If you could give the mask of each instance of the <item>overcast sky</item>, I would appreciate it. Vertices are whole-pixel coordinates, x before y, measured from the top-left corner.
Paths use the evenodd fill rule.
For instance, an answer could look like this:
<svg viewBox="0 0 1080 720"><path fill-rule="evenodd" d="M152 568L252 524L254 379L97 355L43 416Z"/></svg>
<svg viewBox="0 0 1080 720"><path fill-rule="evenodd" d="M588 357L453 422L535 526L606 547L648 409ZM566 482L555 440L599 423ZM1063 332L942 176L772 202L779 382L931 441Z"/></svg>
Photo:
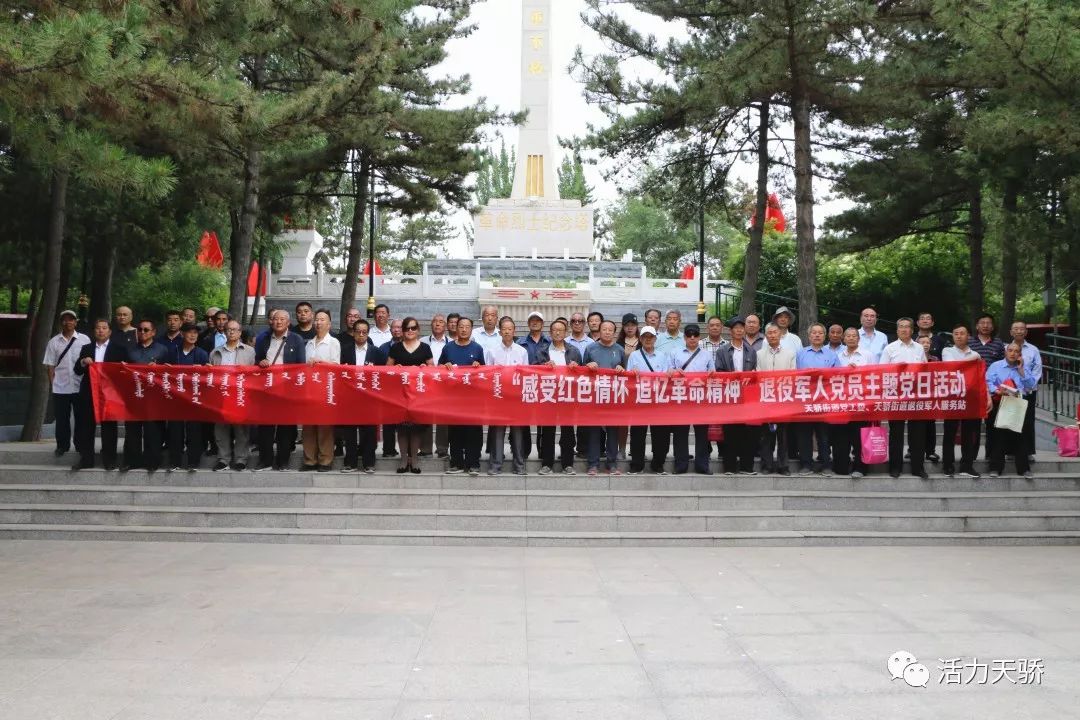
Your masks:
<svg viewBox="0 0 1080 720"><path fill-rule="evenodd" d="M467 38L452 41L448 48L448 58L438 69L449 75L468 74L472 81L472 92L467 101L485 97L490 105L510 112L520 108L520 81L521 0L486 0L473 6L472 19L477 29ZM580 15L585 8L584 0L553 0L551 40L556 77L554 82L555 128L557 136L566 139L585 134L588 124L605 125L604 113L586 103L581 85L570 76L568 67L576 48L580 46L587 56L605 52L602 40L581 22ZM612 167L599 158L600 167L587 165L585 171L598 205L603 208L618 197L618 187L603 180L601 167ZM826 202L823 184L819 180L814 189L819 203L815 221L819 226L826 215L837 209L834 203ZM448 248L451 257L467 257L469 253L466 240L462 237ZM752 183L755 169L752 165L734 168L735 175ZM501 129L509 146L516 144L518 132L513 126ZM658 24L649 30L662 37L671 33L670 29ZM454 220L461 225L470 221L467 213L461 212ZM639 13L630 20L646 18Z"/></svg>

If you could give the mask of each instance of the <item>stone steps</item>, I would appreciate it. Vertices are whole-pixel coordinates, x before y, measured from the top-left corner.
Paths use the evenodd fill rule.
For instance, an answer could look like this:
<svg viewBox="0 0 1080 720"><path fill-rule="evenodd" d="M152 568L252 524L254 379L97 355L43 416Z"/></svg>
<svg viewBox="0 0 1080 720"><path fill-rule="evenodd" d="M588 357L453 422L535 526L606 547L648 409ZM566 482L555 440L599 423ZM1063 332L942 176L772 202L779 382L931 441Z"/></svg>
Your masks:
<svg viewBox="0 0 1080 720"><path fill-rule="evenodd" d="M865 531L820 531L601 532L433 531L422 534L406 531L329 530L284 528L263 528L259 529L92 525L0 524L0 539L38 539L197 542L340 544L547 546L594 547L643 546L796 546L819 545L853 546L910 545L1080 545L1080 531L1029 532L1025 531L911 532Z"/></svg>
<svg viewBox="0 0 1080 720"><path fill-rule="evenodd" d="M630 510L608 511L578 510L509 510L357 508L193 507L117 505L0 503L0 523L43 525L126 525L178 527L399 530L423 533L437 530L470 531L657 532L758 531L831 531L954 532L977 531L1080 531L1080 511L1059 510L867 511L841 510Z"/></svg>
<svg viewBox="0 0 1080 720"><path fill-rule="evenodd" d="M668 512L728 510L826 510L849 511L1034 511L1039 510L1080 511L1080 490L956 491L908 491L724 490L560 490L379 488L251 487L174 487L122 485L76 485L0 484L0 505L35 504L114 506L309 509L483 510L488 511L627 511L656 510Z"/></svg>
<svg viewBox="0 0 1080 720"><path fill-rule="evenodd" d="M1032 481L1007 473L997 479L985 474L979 479L957 477L949 478L931 468L930 479L925 480L906 474L894 479L885 473L872 474L856 481L848 476L813 474L807 476L764 474L752 475L702 475L694 473L661 475L651 473L589 476L583 473L568 475L557 473L539 476L531 466L529 475L447 474L442 469L426 470L420 474L399 474L391 470L381 469L373 474L357 473L294 471L214 471L202 469L192 473L160 470L152 473L139 469L122 472L93 468L75 472L64 466L48 465L0 465L0 483L36 485L180 487L261 488L331 488L461 490L475 492L490 490L734 491L793 491L882 492L927 491L962 492L1052 490L1080 490L1080 469L1070 472L1038 470Z"/></svg>
<svg viewBox="0 0 1080 720"><path fill-rule="evenodd" d="M1009 474L995 479L945 478L937 465L928 465L930 480L878 473L859 480L832 475L596 475L576 474L537 474L539 463L530 459L526 476L445 474L446 460L425 458L421 474L396 474L397 459L378 459L376 473L199 470L195 472L70 470L73 453L56 459L49 443L0 445L0 538L113 539L297 543L550 545L723 545L1080 544L1080 461L1040 455L1032 481Z"/></svg>

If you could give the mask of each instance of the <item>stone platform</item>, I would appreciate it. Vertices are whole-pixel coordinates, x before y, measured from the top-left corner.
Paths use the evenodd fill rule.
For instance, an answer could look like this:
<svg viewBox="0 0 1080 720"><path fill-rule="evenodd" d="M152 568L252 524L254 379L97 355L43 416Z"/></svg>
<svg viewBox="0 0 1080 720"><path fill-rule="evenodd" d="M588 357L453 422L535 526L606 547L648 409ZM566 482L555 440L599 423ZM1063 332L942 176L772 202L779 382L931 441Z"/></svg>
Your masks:
<svg viewBox="0 0 1080 720"><path fill-rule="evenodd" d="M338 458L333 472L172 472L68 470L72 457L54 458L51 443L0 444L0 538L119 539L341 544L548 545L757 545L1080 544L1080 462L1043 455L1036 461L1034 481L1010 475L995 479L945 478L933 464L929 481L906 475L894 480L882 471L863 479L818 475L586 475L580 460L577 475L538 475L539 462L530 459L527 476L445 474L445 460L424 459L421 474L397 474L395 459L379 459L376 474L340 473Z"/></svg>

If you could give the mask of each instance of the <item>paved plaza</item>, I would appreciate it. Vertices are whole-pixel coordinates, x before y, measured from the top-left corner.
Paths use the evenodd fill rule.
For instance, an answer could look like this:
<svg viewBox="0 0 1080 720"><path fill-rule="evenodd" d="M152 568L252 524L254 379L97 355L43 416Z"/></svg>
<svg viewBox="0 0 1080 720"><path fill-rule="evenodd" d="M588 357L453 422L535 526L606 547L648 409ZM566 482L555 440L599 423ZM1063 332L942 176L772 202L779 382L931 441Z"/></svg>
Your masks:
<svg viewBox="0 0 1080 720"><path fill-rule="evenodd" d="M427 548L35 541L0 542L0 717L4 720L368 720L491 720L799 718L1080 718L1080 548L1056 547L690 548ZM886 661L897 650L909 651L930 671L926 688L892 678ZM942 683L942 660L955 657L972 666L955 683ZM1041 683L1022 683L1015 662L1041 659ZM978 663L989 665L988 679L979 678Z"/></svg>

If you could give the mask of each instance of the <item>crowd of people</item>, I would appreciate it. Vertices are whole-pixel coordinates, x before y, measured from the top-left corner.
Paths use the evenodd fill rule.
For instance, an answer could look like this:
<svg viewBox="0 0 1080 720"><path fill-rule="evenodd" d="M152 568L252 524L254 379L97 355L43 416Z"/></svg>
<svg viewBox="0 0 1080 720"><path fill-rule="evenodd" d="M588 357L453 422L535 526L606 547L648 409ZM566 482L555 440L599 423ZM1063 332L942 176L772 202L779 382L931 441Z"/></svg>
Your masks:
<svg viewBox="0 0 1080 720"><path fill-rule="evenodd" d="M980 360L986 364L987 389L993 400L988 419L945 420L939 456L936 423L928 420L889 421L889 474L898 478L906 458L912 475L928 479L926 462L940 463L946 476L980 477L974 466L983 435L991 476L1002 474L1007 454L1014 457L1017 473L1030 478L1034 452L1034 400L1042 372L1041 354L1028 340L1024 322L1013 323L1008 344L998 338L993 316L981 315L973 331L960 322L947 333L936 332L931 312L897 321L894 341L878 328L875 309L862 310L859 327L814 323L804 340L794 330L795 313L783 306L766 320L754 314L685 325L679 311L646 310L643 323L630 312L618 324L595 311L547 320L538 312L531 313L521 337L513 319L485 305L478 322L455 313L434 315L425 333L416 317L393 319L386 304L376 306L372 324L351 308L337 333L330 312L300 301L292 314L278 307L268 313L268 326L254 336L224 310L209 307L201 324L193 307L165 313L163 328L151 317L134 322L131 308L117 307L113 321L96 319L88 336L77 330L77 315L69 309L60 314L61 332L50 340L44 358L50 377L56 421L56 455L61 456L74 447L79 456L72 469L94 467L97 428L91 402L89 365L98 362L126 362L135 364L268 366L299 363L362 366L583 366L633 372L741 372ZM793 460L802 476L817 473L864 477L872 469L862 462L860 439L864 423L723 424L722 441L711 441L708 425L693 425L694 447L690 450L690 425L639 425L629 421L621 426L536 427L540 473L575 474L577 461L584 459L587 474L622 474L622 462L630 473L652 472L665 476L669 451L675 473L711 474L714 448L724 474L788 473ZM118 423L100 422L101 461L105 469L196 470L204 456L216 458L213 470L290 470L298 436L296 425L239 425L173 421L126 422L122 456L118 452ZM485 448L491 474L502 473L508 444L512 471L524 475L534 439L530 428L491 426L473 425L429 426L412 423L381 427L383 457L400 457L397 473L419 473L421 456L448 458L448 473L479 474ZM353 426L305 425L300 431L302 470L329 472L336 456L343 456L341 472L374 472L380 427L361 424ZM994 428L999 398L1018 394L1029 400L1022 433Z"/></svg>

